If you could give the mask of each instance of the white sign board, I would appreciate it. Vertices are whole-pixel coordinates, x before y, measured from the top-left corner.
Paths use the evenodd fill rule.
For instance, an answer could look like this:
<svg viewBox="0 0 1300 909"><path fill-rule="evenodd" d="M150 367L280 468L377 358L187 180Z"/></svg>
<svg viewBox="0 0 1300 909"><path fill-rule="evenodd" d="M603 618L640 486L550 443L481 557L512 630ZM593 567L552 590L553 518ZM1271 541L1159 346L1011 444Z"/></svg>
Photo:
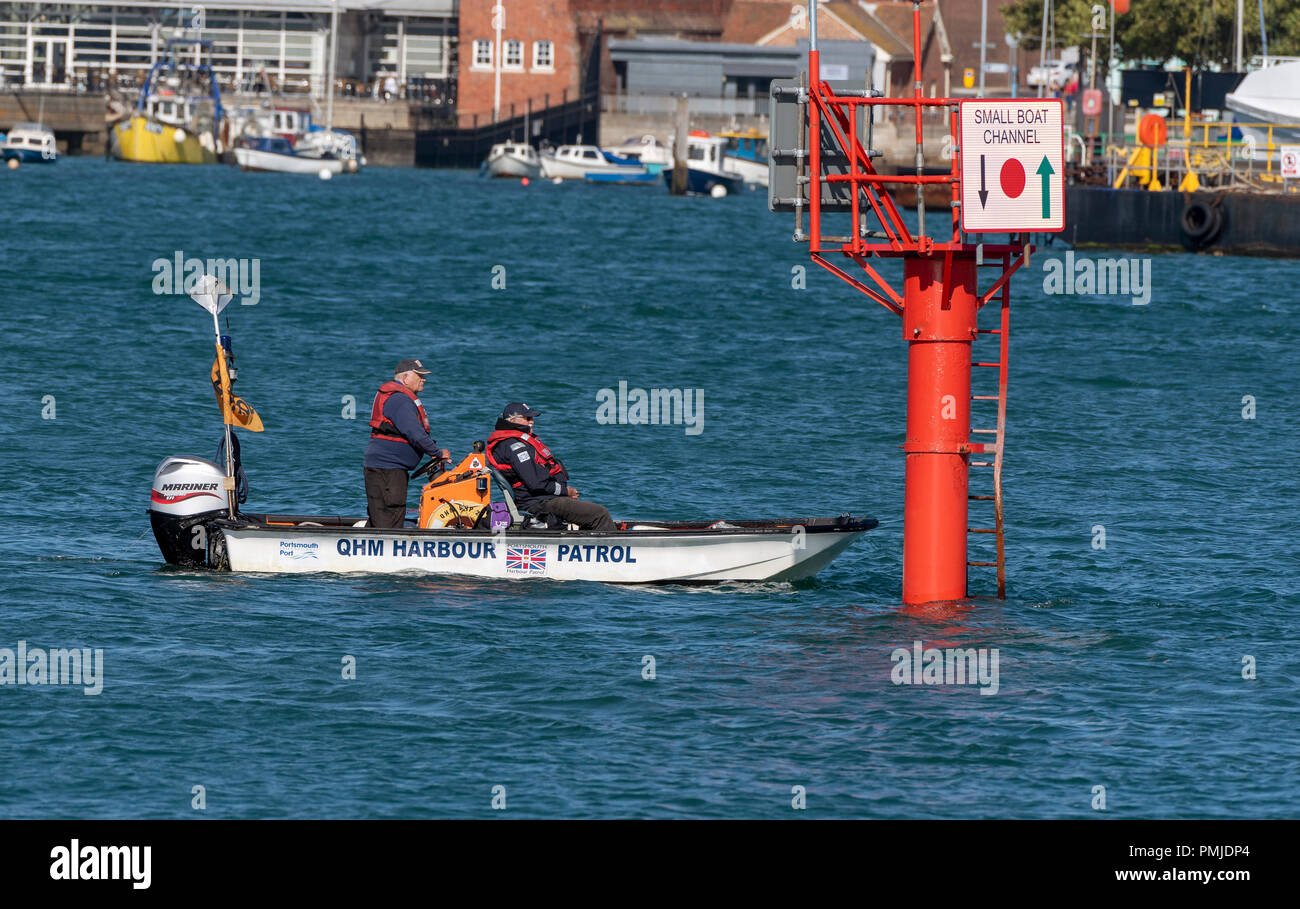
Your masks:
<svg viewBox="0 0 1300 909"><path fill-rule="evenodd" d="M1285 179L1300 179L1300 146L1282 146L1280 159L1281 165L1281 176Z"/></svg>
<svg viewBox="0 0 1300 909"><path fill-rule="evenodd" d="M1035 99L980 99L960 101L961 203L962 229L969 232L1058 232L1064 230L1064 105L1061 100Z"/></svg>

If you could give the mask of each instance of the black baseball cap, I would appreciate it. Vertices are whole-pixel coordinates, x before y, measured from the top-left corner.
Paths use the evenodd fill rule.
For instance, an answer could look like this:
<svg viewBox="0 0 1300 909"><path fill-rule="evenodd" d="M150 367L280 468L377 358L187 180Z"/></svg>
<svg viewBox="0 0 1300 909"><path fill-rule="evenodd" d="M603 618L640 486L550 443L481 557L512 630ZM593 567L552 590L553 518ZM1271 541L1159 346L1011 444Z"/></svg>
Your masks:
<svg viewBox="0 0 1300 909"><path fill-rule="evenodd" d="M431 374L431 370L424 368L419 359L407 359L400 362L394 370L394 375L399 375L405 372L412 371L422 375L427 375Z"/></svg>
<svg viewBox="0 0 1300 909"><path fill-rule="evenodd" d="M540 416L542 412L529 409L527 405L521 402L513 402L506 405L500 418L505 419L515 415L521 415L532 418Z"/></svg>

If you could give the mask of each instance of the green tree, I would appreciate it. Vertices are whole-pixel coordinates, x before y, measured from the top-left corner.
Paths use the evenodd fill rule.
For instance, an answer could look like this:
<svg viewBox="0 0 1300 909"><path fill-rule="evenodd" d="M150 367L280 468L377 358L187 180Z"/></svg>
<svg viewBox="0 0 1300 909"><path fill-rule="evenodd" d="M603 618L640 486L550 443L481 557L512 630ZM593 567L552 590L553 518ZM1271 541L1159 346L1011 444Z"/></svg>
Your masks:
<svg viewBox="0 0 1300 909"><path fill-rule="evenodd" d="M1201 69L1214 64L1228 69L1234 64L1236 0L1131 0L1129 13L1116 17L1115 32L1118 58L1131 62L1150 61L1162 63L1177 58ZM1300 0L1263 0L1269 55L1300 55ZM1053 0L1057 47L1088 44L1083 35L1090 33L1094 5L1102 5L1107 16L1111 13L1108 3L1091 0ZM1008 31L1021 33L1023 48L1038 48L1045 0L1016 0L1001 8ZM1246 0L1243 39L1245 60L1262 52L1259 24L1258 0Z"/></svg>

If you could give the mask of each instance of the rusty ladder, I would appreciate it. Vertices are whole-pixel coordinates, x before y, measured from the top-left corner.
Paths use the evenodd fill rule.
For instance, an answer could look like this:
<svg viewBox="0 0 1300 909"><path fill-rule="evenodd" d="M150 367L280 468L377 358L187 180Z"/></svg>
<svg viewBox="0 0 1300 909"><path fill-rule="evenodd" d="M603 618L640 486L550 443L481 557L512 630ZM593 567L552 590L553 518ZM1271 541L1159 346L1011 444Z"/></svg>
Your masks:
<svg viewBox="0 0 1300 909"><path fill-rule="evenodd" d="M969 444L972 456L993 455L992 460L970 460L970 467L992 468L993 495L967 495L971 502L992 502L994 513L993 527L969 526L974 523L968 516L968 533L981 535L994 534L996 561L967 560L968 567L994 567L997 573L997 597L1004 599L1006 595L1005 540L1004 506L1001 477L1004 453L1010 331L1010 281L1006 281L1000 290L999 328L977 328L977 337L994 334L999 340L999 354L996 361L983 361L973 350L972 369L998 369L997 395L976 394L981 388L972 381L972 424L974 424L976 402L997 402L996 428L972 428L973 438ZM983 267L996 267L1005 271L1010 267L1011 253L1005 253L1000 261L982 262Z"/></svg>

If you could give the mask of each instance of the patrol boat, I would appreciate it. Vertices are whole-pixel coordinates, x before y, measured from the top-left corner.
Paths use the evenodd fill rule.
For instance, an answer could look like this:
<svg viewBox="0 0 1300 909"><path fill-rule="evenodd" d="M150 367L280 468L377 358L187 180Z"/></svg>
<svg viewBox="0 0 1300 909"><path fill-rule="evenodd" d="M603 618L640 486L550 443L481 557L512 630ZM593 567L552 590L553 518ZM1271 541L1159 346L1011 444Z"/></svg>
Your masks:
<svg viewBox="0 0 1300 909"><path fill-rule="evenodd" d="M515 506L508 482L475 450L452 469L434 473L423 489L418 522L400 529L372 529L364 515L301 515L231 509L225 488L226 472L216 462L193 456L169 457L160 464L153 479L149 514L155 537L165 560L175 566L255 573L421 573L503 579L585 580L627 584L712 583L731 581L789 581L814 576L878 521L847 516L769 520L621 521L616 531L591 531L524 515Z"/></svg>
<svg viewBox="0 0 1300 909"><path fill-rule="evenodd" d="M412 479L428 477L422 489L417 520L399 529L369 528L367 516L293 514L242 510L243 469L232 425L262 431L262 422L250 406L231 392L233 357L229 336L221 334L216 316L232 296L207 275L192 296L213 315L217 354L210 374L226 424L222 464L196 456L167 457L153 475L149 516L160 551L169 564L191 568L257 573L419 573L501 579L585 580L627 584L710 583L737 581L789 581L814 576L878 521L841 516L755 520L623 521L612 531L580 530L553 517L536 518L520 512L507 479L489 463L482 440L455 467L431 460L412 473Z"/></svg>

